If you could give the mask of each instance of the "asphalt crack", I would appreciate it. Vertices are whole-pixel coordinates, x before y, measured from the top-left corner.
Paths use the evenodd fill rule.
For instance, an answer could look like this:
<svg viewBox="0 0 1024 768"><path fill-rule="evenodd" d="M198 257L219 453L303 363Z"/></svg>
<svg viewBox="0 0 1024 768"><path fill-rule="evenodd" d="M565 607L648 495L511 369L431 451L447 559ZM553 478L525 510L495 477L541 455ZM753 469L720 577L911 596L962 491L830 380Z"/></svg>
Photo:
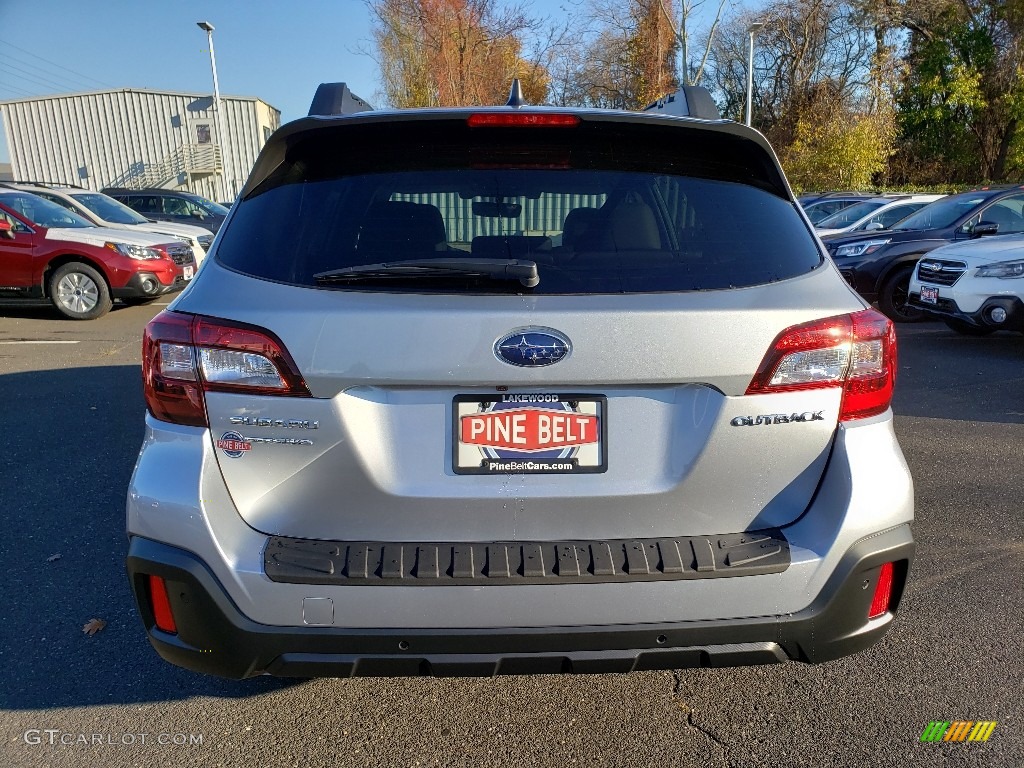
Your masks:
<svg viewBox="0 0 1024 768"><path fill-rule="evenodd" d="M672 696L678 708L686 714L686 721L689 726L703 735L720 749L722 757L721 765L727 768L733 765L729 758L729 746L714 733L703 726L696 721L694 710L681 698L682 688L682 678L679 670L672 670L673 682Z"/></svg>

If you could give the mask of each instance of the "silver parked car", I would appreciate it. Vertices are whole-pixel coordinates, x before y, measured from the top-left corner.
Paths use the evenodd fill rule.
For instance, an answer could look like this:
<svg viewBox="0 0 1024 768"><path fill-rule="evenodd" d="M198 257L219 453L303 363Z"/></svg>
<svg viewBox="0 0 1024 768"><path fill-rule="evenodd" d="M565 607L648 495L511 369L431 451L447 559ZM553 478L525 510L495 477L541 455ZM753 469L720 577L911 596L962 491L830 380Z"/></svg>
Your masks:
<svg viewBox="0 0 1024 768"><path fill-rule="evenodd" d="M827 661L876 644L892 623L912 560L912 481L893 432L890 404L897 370L894 326L851 291L820 247L764 137L740 124L671 115L508 106L318 115L283 126L267 143L197 279L144 332L146 435L128 494L129 574L148 637L162 658L187 668L237 678L266 673L291 676L554 673Z"/></svg>

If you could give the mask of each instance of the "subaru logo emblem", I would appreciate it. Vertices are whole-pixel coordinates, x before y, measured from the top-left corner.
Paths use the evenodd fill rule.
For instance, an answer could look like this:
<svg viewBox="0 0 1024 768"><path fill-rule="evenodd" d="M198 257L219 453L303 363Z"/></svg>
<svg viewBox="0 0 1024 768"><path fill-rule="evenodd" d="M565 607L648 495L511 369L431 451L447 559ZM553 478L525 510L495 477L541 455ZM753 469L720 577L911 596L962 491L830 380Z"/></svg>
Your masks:
<svg viewBox="0 0 1024 768"><path fill-rule="evenodd" d="M551 365L569 356L571 349L571 343L567 337L551 328L518 328L500 337L494 344L494 354L501 362L520 367L541 367Z"/></svg>
<svg viewBox="0 0 1024 768"><path fill-rule="evenodd" d="M943 270L943 264L936 262L929 262L925 263L922 263L922 267L926 270L935 272Z"/></svg>

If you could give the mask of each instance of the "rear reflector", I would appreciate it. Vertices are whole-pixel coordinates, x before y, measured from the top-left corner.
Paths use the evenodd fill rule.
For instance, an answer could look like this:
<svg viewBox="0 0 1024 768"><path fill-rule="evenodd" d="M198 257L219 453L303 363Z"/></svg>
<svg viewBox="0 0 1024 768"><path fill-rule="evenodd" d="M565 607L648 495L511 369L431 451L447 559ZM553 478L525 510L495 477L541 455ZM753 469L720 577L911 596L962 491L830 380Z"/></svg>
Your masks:
<svg viewBox="0 0 1024 768"><path fill-rule="evenodd" d="M893 576L894 568L891 562L881 566L875 591L868 615L868 619L878 618L888 611L892 594Z"/></svg>
<svg viewBox="0 0 1024 768"><path fill-rule="evenodd" d="M153 575L149 575L149 588L155 623L158 629L171 634L177 634L176 624L171 609L164 578Z"/></svg>
<svg viewBox="0 0 1024 768"><path fill-rule="evenodd" d="M848 421L883 413L890 407L896 375L896 341L893 323L872 308L851 314L836 316L791 327L777 336L748 387L746 395L836 387L841 387L843 392L839 421Z"/></svg>
<svg viewBox="0 0 1024 768"><path fill-rule="evenodd" d="M277 337L264 329L230 321L165 311L155 317L146 328L143 341L143 377L145 398L151 415L163 421L194 426L207 426L204 392L214 391L309 397L310 393L290 355Z"/></svg>
<svg viewBox="0 0 1024 768"><path fill-rule="evenodd" d="M487 112L471 114L467 121L469 127L574 127L580 124L580 119L577 115L552 113L508 112Z"/></svg>

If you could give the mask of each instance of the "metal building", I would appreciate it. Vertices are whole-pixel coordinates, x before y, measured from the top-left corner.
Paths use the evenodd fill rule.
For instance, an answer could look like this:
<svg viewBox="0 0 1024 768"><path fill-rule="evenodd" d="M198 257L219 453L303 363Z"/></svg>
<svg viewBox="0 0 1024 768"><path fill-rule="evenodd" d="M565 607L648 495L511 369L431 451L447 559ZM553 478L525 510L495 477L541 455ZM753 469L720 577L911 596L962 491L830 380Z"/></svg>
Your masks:
<svg viewBox="0 0 1024 768"><path fill-rule="evenodd" d="M134 188L155 187L190 190L213 200L232 200L244 182L263 144L280 123L280 111L258 98L221 96L221 108L225 137L218 136L212 95L124 89L0 101L0 107L14 179L72 184L93 189L113 186Z"/></svg>

